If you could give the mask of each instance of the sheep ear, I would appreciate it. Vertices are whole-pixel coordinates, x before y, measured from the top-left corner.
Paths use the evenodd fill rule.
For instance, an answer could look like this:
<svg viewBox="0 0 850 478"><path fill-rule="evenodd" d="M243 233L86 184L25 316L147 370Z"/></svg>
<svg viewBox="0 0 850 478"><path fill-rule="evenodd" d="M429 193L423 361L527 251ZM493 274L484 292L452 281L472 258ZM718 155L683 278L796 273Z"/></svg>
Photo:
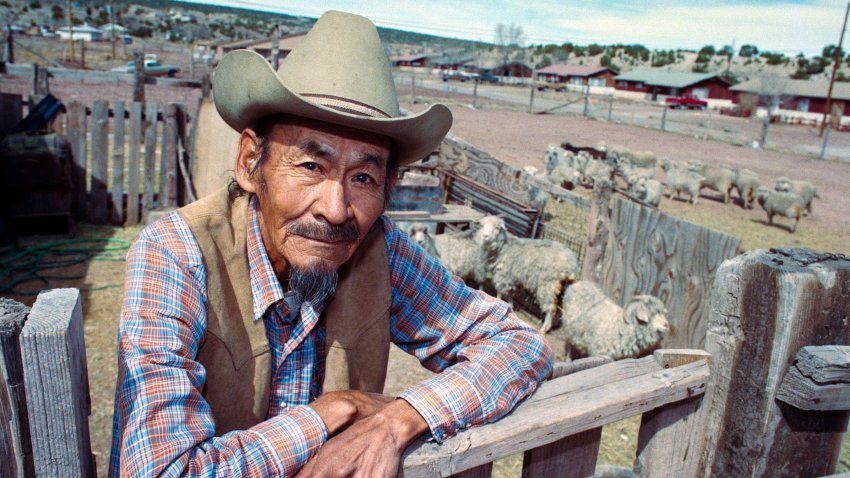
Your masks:
<svg viewBox="0 0 850 478"><path fill-rule="evenodd" d="M642 324L647 324L649 321L649 311L647 307L642 303L641 306L636 308L635 317L638 322Z"/></svg>

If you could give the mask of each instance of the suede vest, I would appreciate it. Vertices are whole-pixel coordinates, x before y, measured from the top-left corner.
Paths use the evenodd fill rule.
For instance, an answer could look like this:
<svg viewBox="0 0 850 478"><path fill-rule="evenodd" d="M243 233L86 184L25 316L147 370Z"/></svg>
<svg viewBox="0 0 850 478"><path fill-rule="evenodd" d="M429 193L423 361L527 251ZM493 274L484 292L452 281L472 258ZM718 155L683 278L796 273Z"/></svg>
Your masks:
<svg viewBox="0 0 850 478"><path fill-rule="evenodd" d="M245 195L229 200L227 190L223 189L179 210L199 245L207 275L207 328L195 359L204 366L206 373L202 394L209 404L216 426L216 436L235 430L247 429L267 418L271 385L271 358L264 320L254 320L246 243L249 200ZM389 310L391 302L391 288L385 238L382 226L378 220L350 260L340 268L338 286L320 318L326 332L324 391L352 389L381 393L384 385L389 349Z"/></svg>

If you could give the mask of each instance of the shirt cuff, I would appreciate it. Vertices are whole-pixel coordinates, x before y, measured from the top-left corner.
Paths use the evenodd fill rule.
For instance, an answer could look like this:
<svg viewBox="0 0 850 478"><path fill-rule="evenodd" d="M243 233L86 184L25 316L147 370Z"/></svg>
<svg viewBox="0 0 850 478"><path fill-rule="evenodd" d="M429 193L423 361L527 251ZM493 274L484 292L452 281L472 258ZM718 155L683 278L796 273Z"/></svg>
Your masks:
<svg viewBox="0 0 850 478"><path fill-rule="evenodd" d="M327 429L321 417L308 405L294 406L282 414L260 423L253 428L263 439L276 456L276 462L282 466L282 475L288 476L292 475L304 465L318 450L327 439Z"/></svg>
<svg viewBox="0 0 850 478"><path fill-rule="evenodd" d="M476 388L461 374L448 370L441 374L425 381L403 392L398 396L412 405L428 423L433 439L440 444L447 438L464 429L468 428L473 424L482 422L486 412L482 409L482 401Z"/></svg>

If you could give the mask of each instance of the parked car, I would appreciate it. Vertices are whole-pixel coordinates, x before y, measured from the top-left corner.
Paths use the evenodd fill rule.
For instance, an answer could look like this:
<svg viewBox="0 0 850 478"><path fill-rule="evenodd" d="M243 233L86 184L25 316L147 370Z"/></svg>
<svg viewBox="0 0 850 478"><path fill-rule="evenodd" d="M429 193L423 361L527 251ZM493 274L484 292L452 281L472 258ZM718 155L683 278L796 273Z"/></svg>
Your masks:
<svg viewBox="0 0 850 478"><path fill-rule="evenodd" d="M678 97L667 97L665 100L665 104L671 108L676 109L696 109L703 110L708 106L708 102L693 95L686 94Z"/></svg>
<svg viewBox="0 0 850 478"><path fill-rule="evenodd" d="M479 81L481 82L485 82L493 84L496 84L500 82L500 78L497 76L489 72L486 72L479 75Z"/></svg>
<svg viewBox="0 0 850 478"><path fill-rule="evenodd" d="M460 70L447 70L443 72L442 77L443 81L448 81L452 80L464 82L473 80L479 75Z"/></svg>
<svg viewBox="0 0 850 478"><path fill-rule="evenodd" d="M146 59L144 62L144 74L150 76L166 76L173 77L181 70L178 66L166 64L161 64L156 60ZM135 73L135 63L130 61L127 65L119 67L112 68L111 71L116 72L131 73Z"/></svg>

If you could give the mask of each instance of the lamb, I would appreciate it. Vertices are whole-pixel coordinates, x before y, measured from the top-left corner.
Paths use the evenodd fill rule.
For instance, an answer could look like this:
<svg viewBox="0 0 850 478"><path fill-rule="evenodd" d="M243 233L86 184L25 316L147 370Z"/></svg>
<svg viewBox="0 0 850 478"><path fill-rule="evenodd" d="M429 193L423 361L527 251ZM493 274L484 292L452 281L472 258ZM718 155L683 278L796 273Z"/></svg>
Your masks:
<svg viewBox="0 0 850 478"><path fill-rule="evenodd" d="M568 287L561 301L561 327L553 333L564 339L566 348L565 355L571 358L578 358L582 356L607 355L615 360L638 357L650 353L658 347L669 331L670 327L666 317L667 311L662 301L650 295L639 295L634 297L622 308L609 299L592 281L578 281Z"/></svg>
<svg viewBox="0 0 850 478"><path fill-rule="evenodd" d="M614 169L608 164L599 160L592 160L587 162L586 166L580 169L581 175L581 184L592 187L597 181L604 180L612 180L614 175Z"/></svg>
<svg viewBox="0 0 850 478"><path fill-rule="evenodd" d="M810 182L802 180L792 180L785 177L780 177L775 184L775 190L783 192L791 192L796 194L803 199L804 211L803 210L804 215L812 215L811 204L814 198L820 198L816 187Z"/></svg>
<svg viewBox="0 0 850 478"><path fill-rule="evenodd" d="M437 254L443 266L470 286L477 287L485 282L487 271L481 260L481 249L473 237L474 229L457 233L442 233L434 236L434 243Z"/></svg>
<svg viewBox="0 0 850 478"><path fill-rule="evenodd" d="M555 241L518 238L508 232L501 217L488 216L480 220L481 226L474 237L485 253L486 261L491 265L493 286L500 299L510 298L520 290L524 289L532 293L545 317L540 329L543 334L552 328L557 318L559 300L567 284L576 280L579 270L579 265L576 255L564 245Z"/></svg>
<svg viewBox="0 0 850 478"><path fill-rule="evenodd" d="M690 198L689 200L692 204L696 205L698 201L699 192L705 178L702 176L692 171L671 169L667 175L668 198L672 199L674 192L677 200L681 192L685 192L689 194Z"/></svg>
<svg viewBox="0 0 850 478"><path fill-rule="evenodd" d="M663 194L663 186L659 181L652 179L640 177L634 182L633 190L636 197L640 200L657 208Z"/></svg>
<svg viewBox="0 0 850 478"><path fill-rule="evenodd" d="M768 219L768 224L772 224L772 220L774 215L778 214L795 220L794 224L790 228L791 233L795 232L797 226L802 212L805 206L804 199L792 192L776 191L771 191L765 187L760 187L757 194L757 200L761 207L766 211Z"/></svg>
<svg viewBox="0 0 850 478"><path fill-rule="evenodd" d="M723 195L723 199L724 205L728 203L730 199L731 190L735 180L736 173L729 168L721 166L706 165L698 161L689 162L689 168L693 171L705 177L702 182L701 189L706 187L719 192Z"/></svg>
<svg viewBox="0 0 850 478"><path fill-rule="evenodd" d="M755 198L755 194L760 185L758 174L748 169L744 168L737 171L735 180L733 184L742 202L742 206L746 209L751 209L754 207L753 203Z"/></svg>
<svg viewBox="0 0 850 478"><path fill-rule="evenodd" d="M430 228L428 225L420 222L414 222L409 225L406 231L415 244L419 245L428 253L432 256L439 259L439 253L437 250L436 243L433 235L431 235Z"/></svg>

